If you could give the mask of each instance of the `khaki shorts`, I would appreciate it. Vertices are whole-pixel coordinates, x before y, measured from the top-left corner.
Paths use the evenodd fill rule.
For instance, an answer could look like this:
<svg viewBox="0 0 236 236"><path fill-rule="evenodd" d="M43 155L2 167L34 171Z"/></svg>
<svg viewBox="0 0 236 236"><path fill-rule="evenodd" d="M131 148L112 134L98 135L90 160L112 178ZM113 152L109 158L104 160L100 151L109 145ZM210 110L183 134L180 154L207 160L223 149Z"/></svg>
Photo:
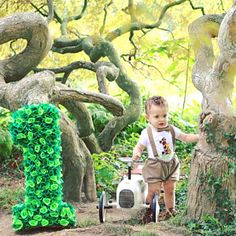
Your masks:
<svg viewBox="0 0 236 236"><path fill-rule="evenodd" d="M174 157L173 159L168 162L166 162L156 159L149 159L146 161L144 166L142 170L142 174L144 178L145 182L149 183L162 182L166 180L170 180L177 181L179 180L180 170L180 166L178 158Z"/></svg>

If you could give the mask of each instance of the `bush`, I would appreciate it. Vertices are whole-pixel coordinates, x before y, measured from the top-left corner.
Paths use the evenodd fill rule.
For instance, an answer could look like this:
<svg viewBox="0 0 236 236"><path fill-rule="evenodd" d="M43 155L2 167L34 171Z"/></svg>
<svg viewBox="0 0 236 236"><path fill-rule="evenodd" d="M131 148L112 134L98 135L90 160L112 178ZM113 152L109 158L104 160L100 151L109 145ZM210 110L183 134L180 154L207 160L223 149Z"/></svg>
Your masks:
<svg viewBox="0 0 236 236"><path fill-rule="evenodd" d="M193 220L187 223L186 225L188 229L192 231L193 235L212 236L210 235L219 236L229 236L236 235L236 218L233 219L235 220L227 224L223 223L220 222L220 220L210 215L206 215L202 217L200 221L197 221Z"/></svg>
<svg viewBox="0 0 236 236"><path fill-rule="evenodd" d="M101 196L100 195L104 190L110 196L114 196L117 185L119 182L121 178L120 173L120 171L124 169L124 165L116 158L120 156L121 155L113 150L109 151L111 152L103 152L99 154L93 154L92 157L94 165L96 181L97 192L97 196Z"/></svg>
<svg viewBox="0 0 236 236"><path fill-rule="evenodd" d="M10 112L4 109L0 108L0 163L11 155L12 149L12 143L11 139L10 134L8 131L8 123L10 119Z"/></svg>
<svg viewBox="0 0 236 236"><path fill-rule="evenodd" d="M88 106L88 109L92 115L91 114L93 123L95 135L98 136L102 130L103 130L105 126L113 116L112 115L112 114L107 111L104 107L98 104L93 104Z"/></svg>
<svg viewBox="0 0 236 236"><path fill-rule="evenodd" d="M12 145L10 133L6 130L2 129L0 129L0 164L3 160L8 159L12 152L12 149L13 145Z"/></svg>
<svg viewBox="0 0 236 236"><path fill-rule="evenodd" d="M175 196L176 194L176 206L178 211L184 211L185 209L187 197L188 185L188 181L189 180L185 179L184 180L177 182Z"/></svg>

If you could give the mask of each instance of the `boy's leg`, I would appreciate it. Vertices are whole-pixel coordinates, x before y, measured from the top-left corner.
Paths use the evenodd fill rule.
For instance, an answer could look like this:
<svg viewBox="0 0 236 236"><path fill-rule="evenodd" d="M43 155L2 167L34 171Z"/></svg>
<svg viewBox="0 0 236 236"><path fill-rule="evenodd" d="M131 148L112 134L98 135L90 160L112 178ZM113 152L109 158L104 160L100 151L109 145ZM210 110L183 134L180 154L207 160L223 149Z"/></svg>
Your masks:
<svg viewBox="0 0 236 236"><path fill-rule="evenodd" d="M166 210L173 209L174 211L175 207L175 191L176 181L171 180L167 180L163 182L164 194L164 198L165 202Z"/></svg>
<svg viewBox="0 0 236 236"><path fill-rule="evenodd" d="M148 183L148 194L146 200L146 202L150 204L150 205L152 204L155 193L157 193L160 197L161 190L161 186L162 182L157 182L153 183Z"/></svg>
<svg viewBox="0 0 236 236"><path fill-rule="evenodd" d="M162 182L157 182L155 183L148 183L148 194L146 199L146 203L150 204L150 207L152 204L155 193L160 194L161 186ZM146 223L150 223L152 220L152 212L151 207L150 208L147 208L144 216L142 222L146 224Z"/></svg>

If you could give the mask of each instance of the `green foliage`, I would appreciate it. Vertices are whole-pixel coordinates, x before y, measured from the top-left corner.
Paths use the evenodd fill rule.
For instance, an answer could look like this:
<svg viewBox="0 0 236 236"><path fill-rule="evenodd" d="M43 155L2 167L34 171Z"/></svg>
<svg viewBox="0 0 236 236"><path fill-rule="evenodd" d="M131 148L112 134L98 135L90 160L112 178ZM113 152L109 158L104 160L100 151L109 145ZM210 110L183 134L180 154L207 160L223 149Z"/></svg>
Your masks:
<svg viewBox="0 0 236 236"><path fill-rule="evenodd" d="M187 187L188 183L186 179L177 183L176 194L176 203L177 209L179 213L174 217L169 219L168 222L175 225L182 225L184 224L187 228L193 235L212 236L210 235L219 236L228 236L235 235L236 231L235 232L236 226L236 213L235 208L228 208L229 212L226 208L226 213L230 219L228 222L224 222L225 216L223 215L219 215L215 217L208 215L203 216L200 220L193 220L186 222L184 218L186 209ZM227 198L220 199L222 204L227 204Z"/></svg>
<svg viewBox="0 0 236 236"><path fill-rule="evenodd" d="M59 122L59 114L57 109L55 106L48 104L40 104L38 105L32 105L24 107L12 114L13 121L9 126L13 141L19 148L23 149L24 159L24 173L26 178L25 183L25 199L24 204L18 204L13 207L13 227L16 231L28 228L37 227L54 226L52 225L66 226L70 225L74 226L76 222L74 208L69 204L62 201L62 180L61 167L62 161L60 153L61 149L61 136Z"/></svg>
<svg viewBox="0 0 236 236"><path fill-rule="evenodd" d="M236 140L236 135L235 131L231 133L224 133L225 140L226 138L229 145L228 147L224 149L225 156L226 156L233 160L235 164L236 154L236 144L235 146ZM231 170L234 166L235 167L235 165L231 167Z"/></svg>
<svg viewBox="0 0 236 236"><path fill-rule="evenodd" d="M145 120L144 116L140 116L139 120L135 121L134 123L130 124L119 134L115 140L115 150L122 156L132 156L133 149L134 147L137 143L141 132L147 125L146 118Z"/></svg>
<svg viewBox="0 0 236 236"><path fill-rule="evenodd" d="M175 215L177 216L172 217L169 219L168 220L169 223L175 225L179 226L183 225L184 221L184 217L186 213L186 205L188 186L188 180L187 178L177 182L176 186L176 190L175 194L176 198L176 207L178 214Z"/></svg>
<svg viewBox="0 0 236 236"><path fill-rule="evenodd" d="M119 153L115 151L111 150L111 151L107 153L103 152L99 154L93 154L92 157L94 165L97 189L97 195L100 196L101 192L105 190L108 195L114 195L117 184L118 184L121 177L118 170L123 168L121 162L116 158L119 157Z"/></svg>
<svg viewBox="0 0 236 236"><path fill-rule="evenodd" d="M163 57L164 56L166 56L171 59L171 58L175 58L170 65L166 67L166 72L171 79L170 83L174 85L178 85L179 82L178 82L177 78L182 75L183 77L183 74L186 70L187 69L181 65L188 60L188 55L186 52L186 50L179 46L182 45L187 44L186 40L182 39L170 39L172 40L167 40L162 42L160 46L156 48L154 48L154 51Z"/></svg>
<svg viewBox="0 0 236 236"><path fill-rule="evenodd" d="M105 126L109 121L112 117L112 114L108 112L107 111L104 107L98 104L92 104L87 107L92 115L93 125L94 123L95 134L96 136L103 130Z"/></svg>
<svg viewBox="0 0 236 236"><path fill-rule="evenodd" d="M235 208L236 210L236 205L234 204L236 203L231 200L232 199L229 195L229 191L225 188L224 187L224 181L228 181L226 180L233 175L228 175L228 173L224 176L214 176L209 170L204 179L200 179L200 180L205 182L208 186L209 187L205 189L205 191L208 196L210 200L214 197L216 201L216 208L215 217L217 217L221 222L225 222L226 223L231 221L235 219L236 213Z"/></svg>
<svg viewBox="0 0 236 236"><path fill-rule="evenodd" d="M235 144L236 140L235 124L236 120L233 120L231 124L230 125L230 131L229 131L226 133L221 133L223 134L223 138L226 139L228 145L221 144L223 143L218 143L216 137L215 128L207 121L205 121L204 126L204 130L206 134L207 135L206 140L209 144L213 144L215 148L217 151L218 152L222 154L222 158L226 159L230 159L233 161L235 161L236 153L236 148ZM221 122L223 121L219 121L217 122ZM224 132L224 130L221 131Z"/></svg>
<svg viewBox="0 0 236 236"><path fill-rule="evenodd" d="M200 221L196 221L194 220L187 223L187 228L192 231L193 234L195 235L212 236L210 235L219 236L231 236L236 234L236 221L234 217L234 221L230 222L227 224L221 223L220 220L210 215L206 215L202 217Z"/></svg>
<svg viewBox="0 0 236 236"><path fill-rule="evenodd" d="M23 173L24 169L23 164L23 158L21 150L19 149L14 145L13 146L13 147L11 155L9 159L5 159L1 164L0 162L0 175L5 177L9 176L8 177L14 178L12 177L19 179L17 178L22 178L24 174Z"/></svg>
<svg viewBox="0 0 236 236"><path fill-rule="evenodd" d="M177 181L176 191L175 196L176 194L176 206L178 211L184 211L186 207L185 208L186 204L187 195L188 187L188 179L183 179L185 180L182 180L178 182Z"/></svg>
<svg viewBox="0 0 236 236"><path fill-rule="evenodd" d="M12 151L12 143L11 139L10 134L8 131L8 123L10 119L10 112L7 111L7 110L0 108L0 162L10 156Z"/></svg>
<svg viewBox="0 0 236 236"><path fill-rule="evenodd" d="M201 108L201 104L197 101L193 99L192 102L192 104L185 107L183 111L179 109L178 108L178 113L182 114L182 119L194 125L195 126L197 126L199 118L199 114L200 114L202 109Z"/></svg>
<svg viewBox="0 0 236 236"><path fill-rule="evenodd" d="M0 162L3 162L1 161L7 158L11 155L12 150L12 146L11 137L8 131L3 129L0 129Z"/></svg>

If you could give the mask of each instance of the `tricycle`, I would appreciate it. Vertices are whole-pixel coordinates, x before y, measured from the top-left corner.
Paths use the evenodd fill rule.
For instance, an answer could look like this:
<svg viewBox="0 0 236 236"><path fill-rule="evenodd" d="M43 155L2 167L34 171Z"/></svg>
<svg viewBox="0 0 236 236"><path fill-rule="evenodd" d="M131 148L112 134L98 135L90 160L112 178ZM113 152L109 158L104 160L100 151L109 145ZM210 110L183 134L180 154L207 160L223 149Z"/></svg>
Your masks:
<svg viewBox="0 0 236 236"><path fill-rule="evenodd" d="M126 209L133 208L131 209L151 208L152 212L152 221L156 223L158 222L158 218L160 210L160 207L158 201L158 196L159 195L155 194L152 205L146 204L146 200L148 189L148 185L144 181L142 174L143 161L133 161L133 159L129 157L120 157L119 160L127 164L128 168L128 175L124 174L121 179L117 187L116 192L116 201L108 200L105 191L102 192L99 199L98 210L99 208L99 219L100 223L104 223L106 220L106 214L107 209L115 207L118 208L122 208ZM135 167L132 171L132 163L135 162Z"/></svg>

